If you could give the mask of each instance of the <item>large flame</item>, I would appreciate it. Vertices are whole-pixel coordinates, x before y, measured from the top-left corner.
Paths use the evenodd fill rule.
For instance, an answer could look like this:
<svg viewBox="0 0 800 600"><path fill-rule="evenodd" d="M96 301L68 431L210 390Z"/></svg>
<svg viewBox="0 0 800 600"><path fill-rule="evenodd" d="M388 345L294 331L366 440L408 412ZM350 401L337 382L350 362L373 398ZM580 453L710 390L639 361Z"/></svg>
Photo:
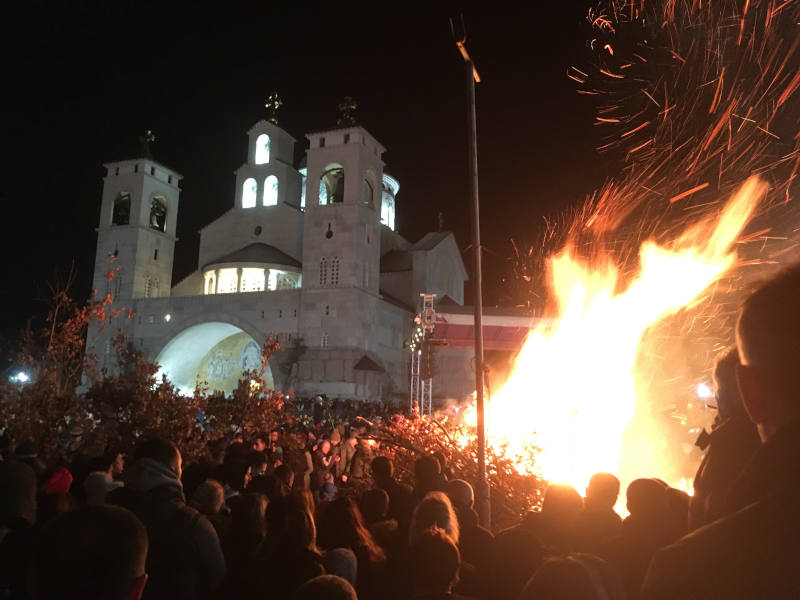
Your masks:
<svg viewBox="0 0 800 600"><path fill-rule="evenodd" d="M737 191L719 215L707 218L691 227L671 243L660 246L650 240L642 244L639 254L641 268L624 290L620 291L620 272L609 257L590 263L578 259L570 246L549 260L550 289L557 308L556 318L544 321L529 333L509 380L491 399L486 419L488 440L494 446L505 446L505 453L515 458L520 471L531 470L530 443L541 449L532 464L545 480L570 483L582 492L593 473L607 471L619 474L624 483L636 477L662 476L665 465L653 464L653 457L645 447L653 429L639 420L632 424L638 402L648 402L646 394L637 395L634 385L634 366L644 332L661 319L684 308L736 263L736 255L732 248L768 186L752 177ZM625 436L628 426L639 428L642 435Z"/></svg>

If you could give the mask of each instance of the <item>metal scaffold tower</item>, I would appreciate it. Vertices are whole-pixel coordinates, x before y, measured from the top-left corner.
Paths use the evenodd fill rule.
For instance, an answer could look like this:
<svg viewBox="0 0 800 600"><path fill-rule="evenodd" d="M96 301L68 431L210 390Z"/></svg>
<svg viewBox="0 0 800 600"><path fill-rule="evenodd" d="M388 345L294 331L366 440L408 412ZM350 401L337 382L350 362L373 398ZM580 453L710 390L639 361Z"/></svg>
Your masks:
<svg viewBox="0 0 800 600"><path fill-rule="evenodd" d="M414 328L409 345L412 353L411 357L410 400L410 411L419 410L421 414L432 414L432 405L433 349L434 343L432 339L435 322L434 300L437 294L419 294L423 299L422 311L415 318Z"/></svg>

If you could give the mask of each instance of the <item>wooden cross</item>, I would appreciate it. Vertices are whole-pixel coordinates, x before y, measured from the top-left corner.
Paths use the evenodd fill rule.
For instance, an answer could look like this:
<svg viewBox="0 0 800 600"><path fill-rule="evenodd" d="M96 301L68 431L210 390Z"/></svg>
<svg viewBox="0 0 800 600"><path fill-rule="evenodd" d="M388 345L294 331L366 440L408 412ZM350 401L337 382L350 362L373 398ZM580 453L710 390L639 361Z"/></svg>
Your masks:
<svg viewBox="0 0 800 600"><path fill-rule="evenodd" d="M268 112L268 120L274 124L278 125L277 113L283 103L277 92L272 92L268 97L265 103L265 106Z"/></svg>

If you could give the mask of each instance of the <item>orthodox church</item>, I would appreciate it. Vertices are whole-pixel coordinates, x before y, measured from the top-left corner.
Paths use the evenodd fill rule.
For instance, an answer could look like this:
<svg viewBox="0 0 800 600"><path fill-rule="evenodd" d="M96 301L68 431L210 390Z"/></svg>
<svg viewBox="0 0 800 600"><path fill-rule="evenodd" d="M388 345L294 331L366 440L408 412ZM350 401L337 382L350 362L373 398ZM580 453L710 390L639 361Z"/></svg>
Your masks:
<svg viewBox="0 0 800 600"><path fill-rule="evenodd" d="M108 373L117 368L112 339L121 328L135 348L156 361L169 380L185 391L193 390L197 382L205 382L210 391L231 392L245 370L260 365L260 345L272 335L282 347L270 360L265 379L275 388L307 397L312 395L399 403L408 400L410 352L406 347L424 293L447 299L452 306L463 305L466 271L452 232L433 232L412 243L395 230L400 183L384 171L383 147L366 129L353 123L306 135L309 147L301 164L294 164L296 140L273 120L260 120L247 133L247 160L236 172L230 209L200 230L198 269L177 283L172 280L181 175L148 156L105 164L93 285L98 295L111 294L114 306L133 310L133 318L115 320L112 327L91 326L88 339Z"/></svg>

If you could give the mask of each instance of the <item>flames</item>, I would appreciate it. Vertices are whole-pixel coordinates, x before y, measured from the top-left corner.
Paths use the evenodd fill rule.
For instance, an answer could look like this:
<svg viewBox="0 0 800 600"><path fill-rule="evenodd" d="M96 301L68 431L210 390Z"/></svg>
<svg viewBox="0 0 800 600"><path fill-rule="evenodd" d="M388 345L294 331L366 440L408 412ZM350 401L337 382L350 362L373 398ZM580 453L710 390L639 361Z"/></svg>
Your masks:
<svg viewBox="0 0 800 600"><path fill-rule="evenodd" d="M549 290L557 309L555 318L541 321L528 335L509 380L489 401L486 418L487 440L513 458L520 472L536 471L548 481L567 482L582 492L593 472L607 471L619 474L624 484L637 477L653 477L671 471L650 450L656 428L646 407L651 400L645 390L637 391L634 384L634 367L645 331L660 320L685 308L735 264L736 256L733 246L768 187L756 178L751 178L735 193L720 212L688 228L675 240L661 246L650 240L640 246L638 273L622 282L619 269L608 255L590 262L579 258L570 245L549 260ZM540 449L534 458L532 444Z"/></svg>

